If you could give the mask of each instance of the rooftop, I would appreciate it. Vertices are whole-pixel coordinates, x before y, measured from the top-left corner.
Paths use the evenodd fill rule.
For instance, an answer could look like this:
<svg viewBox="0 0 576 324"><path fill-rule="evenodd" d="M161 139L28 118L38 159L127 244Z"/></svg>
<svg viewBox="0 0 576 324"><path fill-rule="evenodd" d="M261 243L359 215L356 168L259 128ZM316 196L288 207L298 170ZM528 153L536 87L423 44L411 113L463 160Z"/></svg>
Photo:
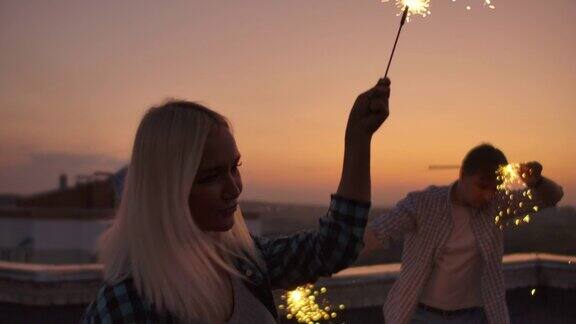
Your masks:
<svg viewBox="0 0 576 324"><path fill-rule="evenodd" d="M50 309L58 311L60 317L64 311L69 313L69 319L78 319L83 309L95 296L101 284L102 272L102 264L53 265L5 262L0 262L0 308L14 320L24 321L36 312L45 312ZM570 304L576 296L576 256L570 256L534 253L508 255L504 257L504 270L512 317L527 319L550 318L549 323L562 323L567 317L576 318L575 310ZM400 264L395 263L348 268L330 278L321 279L316 285L326 287L328 291L327 297L332 304L346 304L346 310L342 316L355 319L364 318L369 322L380 315L387 294L399 274ZM550 316L547 302L531 305L530 291L537 288L546 294L545 300L552 300L550 296L561 299L555 305L559 321L554 321ZM512 310L528 308L533 313L522 311L513 316ZM282 291L275 291L275 295L278 299ZM356 320L347 320L349 324Z"/></svg>

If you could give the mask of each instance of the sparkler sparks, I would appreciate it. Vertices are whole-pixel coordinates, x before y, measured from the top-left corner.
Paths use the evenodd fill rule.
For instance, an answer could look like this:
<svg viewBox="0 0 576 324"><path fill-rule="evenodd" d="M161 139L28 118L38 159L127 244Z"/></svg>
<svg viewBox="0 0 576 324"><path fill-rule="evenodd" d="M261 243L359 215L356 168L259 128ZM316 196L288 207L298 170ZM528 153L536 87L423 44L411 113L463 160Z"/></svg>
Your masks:
<svg viewBox="0 0 576 324"><path fill-rule="evenodd" d="M431 0L395 0L395 6L401 10L398 16L402 14L403 10L408 6L408 16L407 21L410 21L410 15L419 15L425 17L431 14L429 9ZM391 0L380 0L384 3Z"/></svg>
<svg viewBox="0 0 576 324"><path fill-rule="evenodd" d="M304 286L300 286L284 295L281 296L282 300L285 300L286 305L283 304L279 305L279 309L285 311L287 320L294 319L299 323L316 323L323 320L327 321L337 317L336 309L342 310L346 307L342 304L336 308L330 305L326 299L321 300L321 305L318 304L319 297L327 292L326 288L322 287L318 290L315 289L314 285L309 284Z"/></svg>
<svg viewBox="0 0 576 324"><path fill-rule="evenodd" d="M527 177L526 173L521 173L521 165L517 163L512 163L501 167L496 172L496 178L498 182L497 188L501 203L498 207L498 212L494 219L495 223L502 228L511 224L518 226L524 223L529 223L531 220L531 214L540 210L536 204L531 190L527 189L523 179Z"/></svg>
<svg viewBox="0 0 576 324"><path fill-rule="evenodd" d="M410 15L416 15L426 17L431 14L430 8L431 0L395 0L395 5L400 11L398 15L401 15L403 10L408 6L408 17L407 21L410 21ZM492 0L483 0L483 6L487 7L491 9L495 9L495 5L493 4ZM466 10L471 10L473 6L469 5L466 5ZM390 0L381 0L382 3L390 2ZM452 2L456 2L458 0L452 0Z"/></svg>
<svg viewBox="0 0 576 324"><path fill-rule="evenodd" d="M483 2L483 6L485 6L493 10L496 8L494 4L493 5L492 0L484 0ZM466 10L468 10L468 11L472 9L472 6L470 5L466 5ZM458 0L452 0L452 2L456 2Z"/></svg>

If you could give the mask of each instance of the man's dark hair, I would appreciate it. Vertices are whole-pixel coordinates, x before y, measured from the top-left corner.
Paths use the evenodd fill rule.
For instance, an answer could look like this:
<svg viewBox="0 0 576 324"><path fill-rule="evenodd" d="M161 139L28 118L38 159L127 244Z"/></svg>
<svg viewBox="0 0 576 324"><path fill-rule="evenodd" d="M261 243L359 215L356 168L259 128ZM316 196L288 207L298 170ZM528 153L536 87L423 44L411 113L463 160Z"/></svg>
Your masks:
<svg viewBox="0 0 576 324"><path fill-rule="evenodd" d="M475 147L467 153L462 163L462 175L472 175L479 174L483 176L493 176L500 166L508 164L507 160L503 152L490 144L485 143Z"/></svg>

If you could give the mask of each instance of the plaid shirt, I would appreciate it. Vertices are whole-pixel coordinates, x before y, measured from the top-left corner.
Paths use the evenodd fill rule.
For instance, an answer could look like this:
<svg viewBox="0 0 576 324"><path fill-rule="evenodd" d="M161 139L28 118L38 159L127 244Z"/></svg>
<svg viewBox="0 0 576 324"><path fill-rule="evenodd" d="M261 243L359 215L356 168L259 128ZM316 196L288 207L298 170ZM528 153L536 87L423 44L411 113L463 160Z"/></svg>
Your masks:
<svg viewBox="0 0 576 324"><path fill-rule="evenodd" d="M260 269L256 264L239 261L236 266L238 270L246 275L250 280L244 282L247 288L264 304L274 317L278 317L272 294L272 289L290 289L296 286L316 281L320 276L328 276L345 268L354 262L363 246L363 236L370 204L352 201L333 195L327 214L319 219L319 228L280 238L267 238L255 237L254 241L266 265L266 269ZM151 305L139 295L130 278L114 285L104 285L98 293L96 299L88 307L82 319L82 323L171 323L176 322L170 314L158 314Z"/></svg>
<svg viewBox="0 0 576 324"><path fill-rule="evenodd" d="M450 186L430 186L426 190L410 193L391 210L377 217L369 223L368 227L383 243L386 248L391 239L404 240L401 271L399 277L389 293L384 308L385 323L409 323L413 315L421 294L443 245L447 240L452 230ZM493 220L498 212L498 207L508 203L496 197L487 209L473 210L470 225L483 261L481 292L483 305L489 323L510 323L505 297L505 288L502 263L503 251L503 233ZM529 211L527 205L526 210L518 210L519 214Z"/></svg>

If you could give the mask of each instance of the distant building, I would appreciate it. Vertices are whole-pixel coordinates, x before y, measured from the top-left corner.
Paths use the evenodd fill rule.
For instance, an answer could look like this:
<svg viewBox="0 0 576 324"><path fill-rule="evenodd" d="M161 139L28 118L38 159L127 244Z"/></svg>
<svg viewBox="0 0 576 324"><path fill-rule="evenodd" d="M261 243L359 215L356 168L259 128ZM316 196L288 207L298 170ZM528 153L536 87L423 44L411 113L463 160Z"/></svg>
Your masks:
<svg viewBox="0 0 576 324"><path fill-rule="evenodd" d="M97 173L79 182L73 187L68 187L66 177L61 175L58 189L25 197L16 198L13 204L0 206L0 260L18 262L41 263L86 263L95 261L95 245L98 237L110 225L114 212L115 199L110 176L103 173Z"/></svg>
<svg viewBox="0 0 576 324"><path fill-rule="evenodd" d="M16 262L61 264L68 263L91 263L96 261L96 243L98 238L107 227L111 225L119 199L127 169L123 168L115 174L99 172L89 176L79 176L75 186L69 188L65 174L60 176L58 189L40 193L25 197L10 196L12 200L6 199L0 206L0 260ZM259 213L243 212L249 231L255 235L260 235L262 231Z"/></svg>
<svg viewBox="0 0 576 324"><path fill-rule="evenodd" d="M17 262L34 263L50 263L54 264L71 263L84 263L95 262L95 247L97 239L104 230L110 225L114 209L97 209L93 210L85 209L63 208L0 208L0 260Z"/></svg>
<svg viewBox="0 0 576 324"><path fill-rule="evenodd" d="M16 203L19 198L19 196L18 195L8 194L0 194L0 207L15 206L16 206Z"/></svg>
<svg viewBox="0 0 576 324"><path fill-rule="evenodd" d="M112 185L112 173L97 172L90 176L78 176L76 185L72 187L68 187L66 177L61 175L58 189L53 190L36 194L23 198L18 199L16 203L17 207L59 208L96 209L107 209L114 208L116 200L114 189Z"/></svg>

